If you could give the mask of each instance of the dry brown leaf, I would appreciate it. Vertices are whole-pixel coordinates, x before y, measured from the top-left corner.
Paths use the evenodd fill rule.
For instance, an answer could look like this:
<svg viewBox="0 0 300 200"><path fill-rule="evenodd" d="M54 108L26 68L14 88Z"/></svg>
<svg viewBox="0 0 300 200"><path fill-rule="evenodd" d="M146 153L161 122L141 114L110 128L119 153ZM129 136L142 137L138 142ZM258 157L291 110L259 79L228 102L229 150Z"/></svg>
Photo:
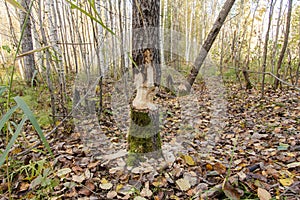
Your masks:
<svg viewBox="0 0 300 200"><path fill-rule="evenodd" d="M227 167L222 164L218 162L218 164L217 162L214 166L214 170L215 170L220 174L225 174L227 170L226 168Z"/></svg>
<svg viewBox="0 0 300 200"><path fill-rule="evenodd" d="M225 195L232 200L239 200L241 196L241 195L237 189L232 186L231 185L228 181L225 180L227 179L225 179L222 186L222 189Z"/></svg>
<svg viewBox="0 0 300 200"><path fill-rule="evenodd" d="M97 167L97 165L101 162L99 161L93 163L89 163L87 167L89 168L87 169L91 169Z"/></svg>
<svg viewBox="0 0 300 200"><path fill-rule="evenodd" d="M272 198L269 192L266 190L262 188L258 188L257 193L258 196L260 200L270 200Z"/></svg>
<svg viewBox="0 0 300 200"><path fill-rule="evenodd" d="M80 194L86 196L90 196L91 195L91 191L89 189L85 188L81 188L78 192L78 194Z"/></svg>
<svg viewBox="0 0 300 200"><path fill-rule="evenodd" d="M20 191L27 191L29 189L30 185L28 182L22 182L20 186Z"/></svg>

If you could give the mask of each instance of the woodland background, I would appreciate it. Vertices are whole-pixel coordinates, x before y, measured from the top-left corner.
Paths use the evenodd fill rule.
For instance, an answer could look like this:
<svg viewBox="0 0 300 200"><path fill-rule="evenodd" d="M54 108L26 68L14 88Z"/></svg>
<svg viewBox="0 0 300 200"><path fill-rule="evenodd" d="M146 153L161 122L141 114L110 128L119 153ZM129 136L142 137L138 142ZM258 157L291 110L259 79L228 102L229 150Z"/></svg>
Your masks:
<svg viewBox="0 0 300 200"><path fill-rule="evenodd" d="M215 74L223 80L227 94L229 115L222 135L211 155L198 153L200 146L197 141L207 140L211 97L204 76L199 75L195 87L197 103L189 102L188 106L196 105L197 109L190 117L198 120L197 128L193 131L193 140L188 148L195 149L176 155L170 166L164 168L167 172L157 170L157 174L151 174L149 168L147 172L139 173L139 167L133 174L131 170L119 170L124 161L120 161L122 155L117 155L117 161L108 163L96 158L85 149L78 132L74 131L74 121L71 116L74 101L78 101L74 87L76 75L94 73L103 78L94 91L99 97L95 107L103 113L100 123L115 146L111 147L120 150L126 141L120 130L114 124L110 102L114 83L123 77L124 71L131 70L132 2L128 0L95 0L79 1L64 0L38 1L22 0L19 7L14 0L5 1L0 0L0 11L0 95L1 129L0 142L1 161L0 188L1 198L37 198L113 198L194 199L199 198L258 199L299 199L299 153L300 111L299 104L300 76L300 6L298 1L286 0L240 0L236 1L209 53L209 58L217 68ZM224 2L219 0L161 0L161 20L162 36L167 35L162 41L162 63L177 71L184 77L188 76L199 49L204 42ZM164 91L158 99L165 104L167 117L162 132L164 143L171 143L178 133L182 119L177 97L172 98ZM173 42L179 34L184 41L179 45ZM84 102L88 109L90 102Z"/></svg>

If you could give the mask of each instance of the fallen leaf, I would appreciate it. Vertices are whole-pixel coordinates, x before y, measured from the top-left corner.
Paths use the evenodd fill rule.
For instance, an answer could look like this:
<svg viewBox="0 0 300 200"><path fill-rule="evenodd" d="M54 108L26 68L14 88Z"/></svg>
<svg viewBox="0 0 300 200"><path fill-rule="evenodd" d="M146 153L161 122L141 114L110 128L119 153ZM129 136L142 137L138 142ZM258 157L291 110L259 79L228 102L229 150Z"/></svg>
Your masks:
<svg viewBox="0 0 300 200"><path fill-rule="evenodd" d="M122 184L118 184L116 187L116 192L117 192L121 189L122 189L124 185Z"/></svg>
<svg viewBox="0 0 300 200"><path fill-rule="evenodd" d="M153 193L152 192L149 188L143 188L140 194L141 196L146 197L151 197Z"/></svg>
<svg viewBox="0 0 300 200"><path fill-rule="evenodd" d="M148 200L146 198L139 196L137 196L133 199L136 200Z"/></svg>
<svg viewBox="0 0 300 200"><path fill-rule="evenodd" d="M287 164L288 169L289 168L293 168L300 167L300 162L295 162L293 163Z"/></svg>
<svg viewBox="0 0 300 200"><path fill-rule="evenodd" d="M78 193L79 194L86 195L84 196L89 196L91 195L93 190L95 190L95 186L94 183L88 181L85 185L85 187L81 188Z"/></svg>
<svg viewBox="0 0 300 200"><path fill-rule="evenodd" d="M288 150L289 145L287 144L280 143L278 147L277 146L277 150L283 151Z"/></svg>
<svg viewBox="0 0 300 200"><path fill-rule="evenodd" d="M85 174L84 172L86 179L90 179L92 176L91 171L90 173L89 169L86 169Z"/></svg>
<svg viewBox="0 0 300 200"><path fill-rule="evenodd" d="M90 163L88 165L88 169L95 168L100 162L101 161L96 161L98 162Z"/></svg>
<svg viewBox="0 0 300 200"><path fill-rule="evenodd" d="M260 200L270 200L272 197L268 191L262 188L258 188L257 193L258 196Z"/></svg>
<svg viewBox="0 0 300 200"><path fill-rule="evenodd" d="M91 195L91 191L88 189L84 187L85 188L81 188L78 192L78 194L80 194L86 196L90 196Z"/></svg>
<svg viewBox="0 0 300 200"><path fill-rule="evenodd" d="M241 195L237 189L232 186L231 185L228 181L225 180L227 179L225 179L222 186L222 189L224 193L229 199L234 200L240 200Z"/></svg>
<svg viewBox="0 0 300 200"><path fill-rule="evenodd" d="M73 181L78 183L82 183L85 179L85 175L83 173L82 175L78 176L80 175L73 175L72 178Z"/></svg>
<svg viewBox="0 0 300 200"><path fill-rule="evenodd" d="M105 184L100 184L100 188L104 190L110 190L112 188L113 184L111 183L103 183Z"/></svg>
<svg viewBox="0 0 300 200"><path fill-rule="evenodd" d="M83 171L83 170L80 166L76 165L72 167L72 171L76 173L77 174Z"/></svg>
<svg viewBox="0 0 300 200"><path fill-rule="evenodd" d="M194 160L191 156L187 155L184 155L183 158L188 165L193 166L195 165L195 161Z"/></svg>
<svg viewBox="0 0 300 200"><path fill-rule="evenodd" d="M288 186L292 185L294 181L293 180L292 178L285 178L283 179L279 179L279 182L284 186Z"/></svg>
<svg viewBox="0 0 300 200"><path fill-rule="evenodd" d="M178 186L182 191L186 191L190 189L191 186L188 180L184 179L180 179L176 180L176 183Z"/></svg>
<svg viewBox="0 0 300 200"><path fill-rule="evenodd" d="M151 197L153 193L152 192L149 188L149 182L148 180L145 184L145 186L142 190L140 194L142 197Z"/></svg>
<svg viewBox="0 0 300 200"><path fill-rule="evenodd" d="M206 164L206 168L208 171L212 171L213 170L213 166L210 164L208 163Z"/></svg>
<svg viewBox="0 0 300 200"><path fill-rule="evenodd" d="M274 130L274 132L278 134L279 133L281 132L281 128L280 127L276 127Z"/></svg>
<svg viewBox="0 0 300 200"><path fill-rule="evenodd" d="M30 184L26 182L22 182L20 186L20 191L27 191L29 189L30 185Z"/></svg>
<svg viewBox="0 0 300 200"><path fill-rule="evenodd" d="M218 162L218 164L217 162L214 166L214 170L218 172L220 174L225 174L227 170L226 168L227 167L222 164Z"/></svg>
<svg viewBox="0 0 300 200"><path fill-rule="evenodd" d="M62 168L64 169L59 169L56 174L57 174L57 176L61 178L62 177L63 177L73 171L69 168Z"/></svg>
<svg viewBox="0 0 300 200"><path fill-rule="evenodd" d="M107 199L112 199L116 197L117 196L117 192L115 191L111 191L107 193Z"/></svg>

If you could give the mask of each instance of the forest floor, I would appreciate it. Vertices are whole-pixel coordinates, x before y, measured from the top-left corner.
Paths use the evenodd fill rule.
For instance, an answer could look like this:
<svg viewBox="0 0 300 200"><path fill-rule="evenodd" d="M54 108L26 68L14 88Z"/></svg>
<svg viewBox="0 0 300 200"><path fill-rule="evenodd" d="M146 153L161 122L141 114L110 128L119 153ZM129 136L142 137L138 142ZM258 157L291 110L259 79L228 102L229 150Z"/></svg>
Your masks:
<svg viewBox="0 0 300 200"><path fill-rule="evenodd" d="M42 145L25 155L19 153L25 150L17 146L11 153L15 160L22 160L25 164L12 174L11 197L17 199L27 199L31 198L42 199L153 199L157 200L170 199L262 199L300 199L300 95L299 91L288 89L276 92L268 88L264 98L260 100L260 91L254 89L246 91L233 84L228 84L222 103L227 105L214 110L219 101L214 101L210 92L202 86L196 84L192 98L182 99L171 95L163 91L159 91L155 102L161 106L161 132L163 157L154 159L153 155L147 155L137 166L128 166L126 161L127 155L126 131L128 126L128 115L120 112L116 114L109 98L105 99L100 120L100 125L93 115L86 119L77 119L76 123L84 124L83 129L80 125L69 135L62 135L63 129L59 129L60 139L53 138L49 141L54 154L54 159L45 155ZM1 181L0 186L0 199L8 199L8 183ZM33 134L26 134L23 139L28 143L35 141ZM9 165L18 165L16 161ZM113 91L108 87L105 91ZM216 118L216 111L220 111Z"/></svg>

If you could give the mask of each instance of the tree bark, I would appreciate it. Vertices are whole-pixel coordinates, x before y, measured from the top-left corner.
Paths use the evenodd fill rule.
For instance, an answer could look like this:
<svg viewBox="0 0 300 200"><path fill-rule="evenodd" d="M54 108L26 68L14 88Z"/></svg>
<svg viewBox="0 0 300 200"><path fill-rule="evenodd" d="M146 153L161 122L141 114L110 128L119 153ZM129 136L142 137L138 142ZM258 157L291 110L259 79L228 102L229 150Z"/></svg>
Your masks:
<svg viewBox="0 0 300 200"><path fill-rule="evenodd" d="M33 46L32 29L32 24L30 14L28 14L28 18L26 13L20 10L20 15L21 29L25 28L24 29L24 31L21 45L22 47L22 53L25 53L33 50ZM36 70L34 59L34 54L30 54L26 56L25 56L23 60L24 66L24 73L25 77L24 77L27 84L28 85L30 86L34 75L34 71ZM21 5L29 12L30 12L30 0L21 0Z"/></svg>
<svg viewBox="0 0 300 200"><path fill-rule="evenodd" d="M251 43L253 34L254 24L254 20L257 9L259 5L259 1L257 1L255 8L253 12L252 20L251 25L249 40L249 41L247 49L247 55L246 60L245 64L246 63L245 67L243 67L243 74L245 79L246 85L246 89L252 89L252 85L250 80L249 75L247 70L249 70L250 57L251 51L250 52L251 47Z"/></svg>
<svg viewBox="0 0 300 200"><path fill-rule="evenodd" d="M155 84L159 84L160 69L160 42L159 38L160 2L159 0L149 0L147 1L137 0L132 1L133 9L132 27L133 31L133 48L132 57L134 62L133 67L134 81L137 91L136 96L132 103L130 128L128 136L128 147L129 153L135 154L155 152L161 152L161 144L159 130L158 117L159 117L157 108L152 101L155 94ZM129 164L133 164L131 159Z"/></svg>
<svg viewBox="0 0 300 200"><path fill-rule="evenodd" d="M262 65L263 73L262 83L261 94L261 98L265 97L264 96L265 79L266 65L268 49L269 36L271 24L272 24L272 18L273 14L274 6L276 2L276 0L273 4L273 0L271 0L270 4L269 19L268 26L265 38L264 50L263 57L263 61Z"/></svg>
<svg viewBox="0 0 300 200"><path fill-rule="evenodd" d="M284 37L284 43L278 60L277 65L277 71L276 76L280 78L280 70L282 66L282 62L287 48L289 36L291 20L292 6L293 0L289 0L288 10L287 17L286 29ZM279 84L279 82L276 78L274 84L274 89L277 89Z"/></svg>
<svg viewBox="0 0 300 200"><path fill-rule="evenodd" d="M224 4L208 36L200 50L200 52L195 61L193 67L187 80L189 85L187 87L188 92L191 88L198 74L200 69L204 62L206 57L212 46L221 28L224 23L226 18L235 2L235 0L227 0Z"/></svg>

